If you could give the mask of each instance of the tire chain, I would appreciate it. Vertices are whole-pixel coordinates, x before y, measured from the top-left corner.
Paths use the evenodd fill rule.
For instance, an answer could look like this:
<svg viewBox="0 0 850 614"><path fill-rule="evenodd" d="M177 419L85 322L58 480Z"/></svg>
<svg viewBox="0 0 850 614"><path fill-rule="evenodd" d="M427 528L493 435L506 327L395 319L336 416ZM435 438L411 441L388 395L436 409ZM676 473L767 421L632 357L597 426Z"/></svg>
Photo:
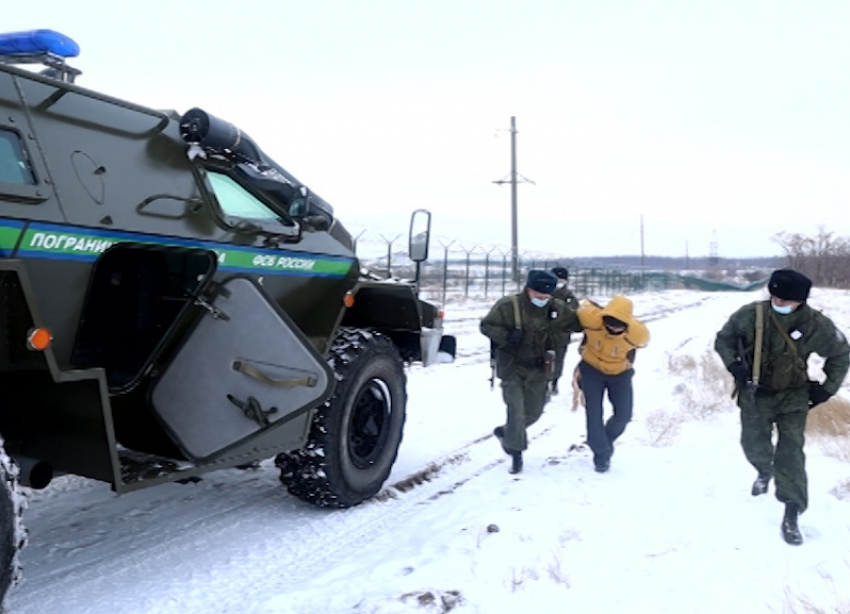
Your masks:
<svg viewBox="0 0 850 614"><path fill-rule="evenodd" d="M280 480L291 494L301 499L323 507L342 507L338 502L325 469L327 465L324 449L328 444L327 437L326 418L336 397L335 394L319 408L313 415L308 443L300 449L278 455L275 462L281 470ZM348 367L357 357L359 349L374 341L395 348L391 340L382 334L374 331L344 327L339 330L331 348L327 361L337 380L341 381L346 375Z"/></svg>
<svg viewBox="0 0 850 614"><path fill-rule="evenodd" d="M0 437L0 470L3 474L5 481L5 488L11 499L14 518L12 519L14 552L10 562L10 583L6 593L0 603L0 614L7 612L7 594L21 581L22 571L20 560L20 552L25 546L28 540L28 534L23 521L23 513L27 506L27 499L20 489L19 484L19 469L17 465L5 452L3 439ZM7 570L2 570L3 574Z"/></svg>

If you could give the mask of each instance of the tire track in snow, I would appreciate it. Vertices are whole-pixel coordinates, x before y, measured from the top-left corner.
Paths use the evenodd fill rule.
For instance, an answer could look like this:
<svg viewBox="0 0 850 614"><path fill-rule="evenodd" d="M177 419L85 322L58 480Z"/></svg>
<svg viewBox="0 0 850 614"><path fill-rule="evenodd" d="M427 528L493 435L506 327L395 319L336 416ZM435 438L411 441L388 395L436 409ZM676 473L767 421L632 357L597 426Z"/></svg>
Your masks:
<svg viewBox="0 0 850 614"><path fill-rule="evenodd" d="M384 489L376 498L350 510L321 510L290 497L278 482L276 469L266 464L257 472L234 477L234 470L211 474L198 484L169 485L116 497L110 494L86 498L78 504L73 487L48 503L40 515L38 506L30 506L31 547L24 551L24 583L11 594L10 605L16 614L41 614L46 611L185 614L206 606L205 612L242 612L245 594L256 604L327 571L335 557L366 547L386 528L396 526L432 500L446 495L506 463L491 434L472 441ZM705 299L636 315L646 321L656 321L686 309L702 307ZM487 361L486 350L463 356L460 364ZM547 435L549 428L534 437ZM95 605L91 595L99 596Z"/></svg>
<svg viewBox="0 0 850 614"><path fill-rule="evenodd" d="M40 557L48 547L51 565L26 568L24 584L11 595L12 611L18 614L40 614L46 611L83 612L119 611L123 613L167 614L193 612L242 612L246 594L257 604L327 571L329 561L367 546L387 529L397 526L431 501L448 494L486 472L506 466L507 457L499 452L492 434L477 439L433 463L424 470L384 489L376 498L349 510L322 510L287 496L272 467L233 485L234 494L225 501L218 499L219 484L196 489L194 485L176 486L194 490L185 496L171 499L155 498L142 502L130 519L121 498L104 501L105 515L82 528L79 521L80 508L66 515L65 523L51 527L47 533L37 530L33 542L62 543L59 547L36 545ZM197 566L199 552L205 553L207 564ZM535 435L534 440L547 434L552 427ZM92 594L100 597L92 604Z"/></svg>

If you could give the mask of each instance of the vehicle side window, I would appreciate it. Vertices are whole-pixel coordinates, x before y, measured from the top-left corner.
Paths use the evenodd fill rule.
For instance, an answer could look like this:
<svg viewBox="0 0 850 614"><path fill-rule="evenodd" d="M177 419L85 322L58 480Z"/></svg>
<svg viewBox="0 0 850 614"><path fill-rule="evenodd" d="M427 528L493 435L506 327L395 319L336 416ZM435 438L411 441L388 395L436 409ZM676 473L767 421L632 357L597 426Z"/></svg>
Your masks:
<svg viewBox="0 0 850 614"><path fill-rule="evenodd" d="M258 199L247 191L229 176L209 170L208 177L219 204L224 214L231 217L252 220L280 222L280 215L269 208Z"/></svg>
<svg viewBox="0 0 850 614"><path fill-rule="evenodd" d="M19 133L6 129L0 128L0 182L22 185L33 185L37 183L33 170L23 148Z"/></svg>

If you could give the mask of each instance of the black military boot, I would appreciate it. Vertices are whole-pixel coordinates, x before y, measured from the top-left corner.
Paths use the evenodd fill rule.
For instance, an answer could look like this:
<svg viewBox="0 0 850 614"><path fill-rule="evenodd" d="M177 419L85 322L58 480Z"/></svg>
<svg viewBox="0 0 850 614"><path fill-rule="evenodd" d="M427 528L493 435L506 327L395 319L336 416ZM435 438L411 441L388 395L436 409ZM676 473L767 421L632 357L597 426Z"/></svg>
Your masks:
<svg viewBox="0 0 850 614"><path fill-rule="evenodd" d="M785 512L782 523L782 532L784 540L789 544L794 545L799 545L803 543L803 538L798 526L798 520L799 510L796 504L790 502L786 504Z"/></svg>
<svg viewBox="0 0 850 614"><path fill-rule="evenodd" d="M551 396L555 396L559 394L558 384L558 380L556 379L551 382L550 392L551 391Z"/></svg>
<svg viewBox="0 0 850 614"><path fill-rule="evenodd" d="M523 468L523 459L521 451L511 451L512 463L508 473L517 474L521 472Z"/></svg>
<svg viewBox="0 0 850 614"><path fill-rule="evenodd" d="M512 451L504 445L504 426L498 426L494 428L493 434L499 442L503 450L506 454L511 455Z"/></svg>
<svg viewBox="0 0 850 614"><path fill-rule="evenodd" d="M752 486L751 494L754 496L758 496L767 493L769 482L772 476L765 474L759 474Z"/></svg>

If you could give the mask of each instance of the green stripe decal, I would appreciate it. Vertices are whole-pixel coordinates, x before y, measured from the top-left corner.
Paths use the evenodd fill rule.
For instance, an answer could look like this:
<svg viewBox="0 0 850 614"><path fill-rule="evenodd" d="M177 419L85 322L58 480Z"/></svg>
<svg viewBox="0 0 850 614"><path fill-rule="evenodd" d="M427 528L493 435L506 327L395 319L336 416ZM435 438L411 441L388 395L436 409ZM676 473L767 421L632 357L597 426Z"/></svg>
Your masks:
<svg viewBox="0 0 850 614"><path fill-rule="evenodd" d="M303 252L230 246L225 244L120 232L98 230L37 223L29 226L26 230L15 257L29 258L67 259L92 261L113 244L127 242L149 245L209 249L218 255L218 269L254 273L343 277L349 272L354 262L353 258L321 255ZM7 220L0 223L0 240L14 230L14 241L20 234L20 228L13 229ZM0 242L0 249L6 244Z"/></svg>
<svg viewBox="0 0 850 614"><path fill-rule="evenodd" d="M284 255L273 252L256 252L251 250L231 249L215 249L219 257L219 268L223 267L242 270L263 270L287 272L300 272L338 276L344 276L350 269L352 261L348 259L342 260L334 260L309 256L297 253L288 253Z"/></svg>
<svg viewBox="0 0 850 614"><path fill-rule="evenodd" d="M4 221L5 222L0 223L0 256L8 256L14 250L21 232L23 225Z"/></svg>

